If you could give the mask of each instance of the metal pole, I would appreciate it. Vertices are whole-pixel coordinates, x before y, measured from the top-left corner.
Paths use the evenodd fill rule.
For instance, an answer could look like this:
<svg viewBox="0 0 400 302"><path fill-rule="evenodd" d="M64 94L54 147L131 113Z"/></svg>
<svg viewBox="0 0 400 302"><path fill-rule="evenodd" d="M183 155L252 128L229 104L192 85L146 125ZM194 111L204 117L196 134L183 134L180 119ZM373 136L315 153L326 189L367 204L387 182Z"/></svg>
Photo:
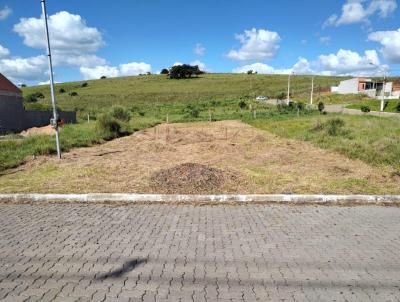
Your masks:
<svg viewBox="0 0 400 302"><path fill-rule="evenodd" d="M288 80L288 85L287 100L287 105L289 105L290 101L290 87L291 73L289 73Z"/></svg>
<svg viewBox="0 0 400 302"><path fill-rule="evenodd" d="M384 110L385 95L386 81L386 74L384 74L384 78L383 82L382 93L381 103L380 110L382 113Z"/></svg>
<svg viewBox="0 0 400 302"><path fill-rule="evenodd" d="M313 105L313 101L314 87L314 76L312 76L312 80L311 93L310 101L310 105Z"/></svg>
<svg viewBox="0 0 400 302"><path fill-rule="evenodd" d="M61 154L59 137L58 116L56 105L56 101L54 89L54 85L53 70L51 52L49 35L47 17L46 7L45 0L41 0L43 18L44 18L45 31L46 35L47 43L47 52L49 68L50 78L50 85L52 102L53 112L53 119L51 123L56 132L56 141L57 155L59 159L61 158Z"/></svg>

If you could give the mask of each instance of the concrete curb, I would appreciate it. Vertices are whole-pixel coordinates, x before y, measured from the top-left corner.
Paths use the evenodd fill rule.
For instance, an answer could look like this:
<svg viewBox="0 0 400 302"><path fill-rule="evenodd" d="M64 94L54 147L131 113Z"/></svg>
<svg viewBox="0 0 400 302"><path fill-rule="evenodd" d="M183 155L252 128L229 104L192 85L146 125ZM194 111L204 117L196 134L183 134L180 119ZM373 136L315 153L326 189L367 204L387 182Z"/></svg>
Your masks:
<svg viewBox="0 0 400 302"><path fill-rule="evenodd" d="M134 204L153 203L176 204L191 204L195 203L212 204L232 203L241 204L305 204L348 205L375 205L400 206L400 195L304 195L276 194L228 195L174 195L152 194L118 194L100 193L98 194L0 194L0 202L5 203L44 203L48 202L71 203L113 203Z"/></svg>

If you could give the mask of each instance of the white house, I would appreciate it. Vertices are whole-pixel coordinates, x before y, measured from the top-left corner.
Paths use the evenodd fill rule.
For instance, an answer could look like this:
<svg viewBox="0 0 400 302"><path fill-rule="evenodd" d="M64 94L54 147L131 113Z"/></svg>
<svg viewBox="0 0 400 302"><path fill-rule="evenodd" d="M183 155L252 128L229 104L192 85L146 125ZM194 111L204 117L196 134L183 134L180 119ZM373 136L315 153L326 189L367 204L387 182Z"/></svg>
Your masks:
<svg viewBox="0 0 400 302"><path fill-rule="evenodd" d="M345 80L340 82L339 86L335 87L331 87L331 92L342 94L358 94L362 93L374 98L382 97L382 89L385 93L387 99L400 99L400 83L389 82L385 83L377 81L363 77L353 78L354 79Z"/></svg>

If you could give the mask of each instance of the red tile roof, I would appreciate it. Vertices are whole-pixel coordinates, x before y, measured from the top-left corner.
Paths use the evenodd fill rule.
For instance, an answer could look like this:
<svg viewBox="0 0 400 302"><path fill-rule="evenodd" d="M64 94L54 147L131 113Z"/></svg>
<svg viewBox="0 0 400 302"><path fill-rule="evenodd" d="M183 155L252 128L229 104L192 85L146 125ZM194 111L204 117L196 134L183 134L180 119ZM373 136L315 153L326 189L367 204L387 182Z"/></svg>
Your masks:
<svg viewBox="0 0 400 302"><path fill-rule="evenodd" d="M22 94L22 91L9 80L6 77L0 73L0 91L4 91L13 93Z"/></svg>

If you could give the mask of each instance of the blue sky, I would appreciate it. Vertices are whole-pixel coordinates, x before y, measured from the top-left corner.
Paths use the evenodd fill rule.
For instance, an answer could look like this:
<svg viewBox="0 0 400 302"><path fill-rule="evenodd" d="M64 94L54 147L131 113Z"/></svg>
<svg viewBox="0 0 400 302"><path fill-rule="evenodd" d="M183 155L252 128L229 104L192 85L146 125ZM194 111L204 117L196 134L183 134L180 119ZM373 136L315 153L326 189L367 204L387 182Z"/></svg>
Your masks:
<svg viewBox="0 0 400 302"><path fill-rule="evenodd" d="M311 0L295 2L291 1L239 0L232 1L218 0L187 1L181 0L132 0L128 1L76 0L61 1L47 0L50 31L54 53L56 80L60 82L96 78L102 75L111 76L135 75L149 71L154 73L177 62L197 64L209 72L244 72L250 69L263 73L329 74L380 75L386 71L392 75L399 74L400 54L400 11L396 0L352 0L330 1ZM0 71L15 82L33 84L48 80L42 28L40 0L30 1L0 0Z"/></svg>

